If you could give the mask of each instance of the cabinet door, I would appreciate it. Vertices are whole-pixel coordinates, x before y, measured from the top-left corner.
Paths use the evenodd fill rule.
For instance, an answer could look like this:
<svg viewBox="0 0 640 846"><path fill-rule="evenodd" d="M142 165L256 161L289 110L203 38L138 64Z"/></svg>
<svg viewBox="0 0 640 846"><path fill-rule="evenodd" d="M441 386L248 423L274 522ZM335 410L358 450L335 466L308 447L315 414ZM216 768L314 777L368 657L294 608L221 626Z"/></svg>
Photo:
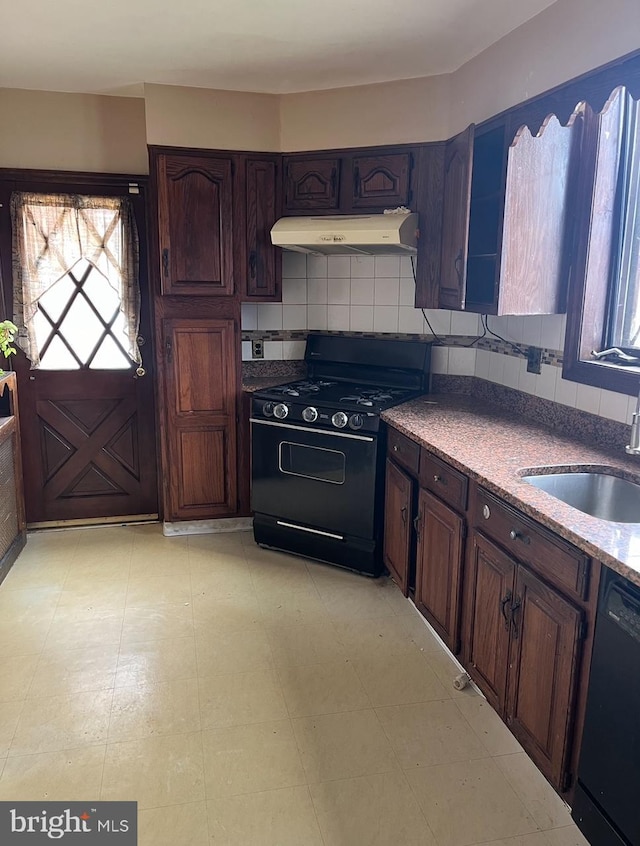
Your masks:
<svg viewBox="0 0 640 846"><path fill-rule="evenodd" d="M165 519L202 519L234 515L237 509L236 428L236 325L234 319L168 319L163 322L163 337L165 354L165 419L163 424L166 462L165 466L167 511Z"/></svg>
<svg viewBox="0 0 640 846"><path fill-rule="evenodd" d="M519 566L513 603L507 712L507 722L515 735L540 769L558 789L563 789L562 782L566 767L576 685L576 671L579 655L582 612L545 584L524 567Z"/></svg>
<svg viewBox="0 0 640 846"><path fill-rule="evenodd" d="M465 637L466 661L468 670L491 704L500 714L504 713L509 650L510 622L509 612L513 598L514 577L516 565L514 561L480 534L475 532L469 559L468 573L465 579L466 601L465 613L467 617Z"/></svg>
<svg viewBox="0 0 640 846"><path fill-rule="evenodd" d="M459 649L459 616L464 534L464 519L437 498L425 490L421 490L419 497L419 535L416 580L416 603L439 633L452 652L457 653Z"/></svg>
<svg viewBox="0 0 640 846"><path fill-rule="evenodd" d="M279 300L281 296L281 275L282 251L272 246L270 235L270 231L279 214L277 182L278 171L276 161L265 159L249 159L246 164L246 227L247 273L246 292L247 298L265 300Z"/></svg>
<svg viewBox="0 0 640 846"><path fill-rule="evenodd" d="M466 267L467 262L474 128L472 124L463 132L448 141L445 150L441 261L441 277L439 293L439 308L463 309L465 304Z"/></svg>
<svg viewBox="0 0 640 846"><path fill-rule="evenodd" d="M498 309L498 314L551 314L563 312L565 304L565 280L568 275L567 262L569 258L568 245L571 153L581 131L582 120L579 116L568 126L562 126L555 116L549 116L539 134L534 137L526 126L519 130L508 150Z"/></svg>
<svg viewBox="0 0 640 846"><path fill-rule="evenodd" d="M384 540L383 550L384 562L392 576L406 597L409 591L409 579L412 511L412 479L397 467L395 463L387 459L386 464Z"/></svg>
<svg viewBox="0 0 640 846"><path fill-rule="evenodd" d="M232 165L231 159L159 154L157 158L157 179L160 267L163 294L196 296L232 295L234 291Z"/></svg>
<svg viewBox="0 0 640 846"><path fill-rule="evenodd" d="M410 177L413 164L413 155L409 152L404 153L378 156L356 157L352 160L353 174L353 187L352 208L357 209L381 209L399 206L408 206L411 201L410 190Z"/></svg>
<svg viewBox="0 0 640 846"><path fill-rule="evenodd" d="M340 158L331 158L289 159L286 164L285 177L285 207L287 211L314 210L318 209L335 210L339 207L339 196Z"/></svg>

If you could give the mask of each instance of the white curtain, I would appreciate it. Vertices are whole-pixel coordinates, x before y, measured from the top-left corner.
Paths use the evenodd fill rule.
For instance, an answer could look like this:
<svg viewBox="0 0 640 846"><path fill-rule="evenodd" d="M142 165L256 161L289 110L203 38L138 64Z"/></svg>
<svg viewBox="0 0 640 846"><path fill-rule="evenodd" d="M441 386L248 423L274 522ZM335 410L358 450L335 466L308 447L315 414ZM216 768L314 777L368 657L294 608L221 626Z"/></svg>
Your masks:
<svg viewBox="0 0 640 846"><path fill-rule="evenodd" d="M12 197L14 321L19 330L17 341L35 368L41 364L34 323L40 298L81 260L89 262L93 272L99 273L118 295L126 326L127 353L132 362L140 365L141 357L137 342L140 314L140 295L138 279L138 239L132 207L128 198L87 196L60 194L14 193Z"/></svg>

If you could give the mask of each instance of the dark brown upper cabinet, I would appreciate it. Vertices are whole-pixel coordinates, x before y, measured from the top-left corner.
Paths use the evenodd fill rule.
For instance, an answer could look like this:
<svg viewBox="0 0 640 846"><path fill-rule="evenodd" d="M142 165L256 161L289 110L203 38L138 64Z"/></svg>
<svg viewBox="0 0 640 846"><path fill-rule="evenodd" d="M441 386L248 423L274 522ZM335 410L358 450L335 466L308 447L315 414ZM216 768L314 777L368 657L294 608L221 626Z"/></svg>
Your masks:
<svg viewBox="0 0 640 846"><path fill-rule="evenodd" d="M552 115L547 118L536 136L527 127L515 128L505 120L478 130L472 126L448 142L445 153L442 209L441 266L438 307L492 314L551 314L564 312L570 238L569 212L573 187L571 163L582 121L574 116L565 127Z"/></svg>
<svg viewBox="0 0 640 846"><path fill-rule="evenodd" d="M339 207L339 196L341 161L339 157L331 157L323 158L319 157L299 158L286 159L285 172L285 211L290 212L295 212L315 210L337 211Z"/></svg>
<svg viewBox="0 0 640 846"><path fill-rule="evenodd" d="M419 167L415 166L420 157L421 147L405 145L400 147L378 147L328 151L320 154L292 154L284 157L284 210L286 214L303 214L317 211L326 214L349 214L357 211L380 213L386 209L407 206L414 209Z"/></svg>
<svg viewBox="0 0 640 846"><path fill-rule="evenodd" d="M414 156L410 152L377 156L357 156L352 159L353 177L353 195L351 204L354 209L378 209L382 207L408 206L412 201L410 179Z"/></svg>
<svg viewBox="0 0 640 846"><path fill-rule="evenodd" d="M282 251L271 245L270 232L271 228L279 216L281 204L278 161L280 157L270 158L249 158L246 162L246 188L245 192L246 212L246 289L243 293L243 298L254 300L279 300L281 296L281 283Z"/></svg>
<svg viewBox="0 0 640 846"><path fill-rule="evenodd" d="M442 212L442 226L441 269L438 306L442 308L455 309L464 308L470 207L472 163L474 132L473 124L463 132L448 141L445 148L444 165L444 182Z"/></svg>
<svg viewBox="0 0 640 846"><path fill-rule="evenodd" d="M228 296L234 293L233 195L233 166L231 158L218 158L207 155L178 155L171 153L160 153L155 157L158 216L161 290L163 294L197 296Z"/></svg>

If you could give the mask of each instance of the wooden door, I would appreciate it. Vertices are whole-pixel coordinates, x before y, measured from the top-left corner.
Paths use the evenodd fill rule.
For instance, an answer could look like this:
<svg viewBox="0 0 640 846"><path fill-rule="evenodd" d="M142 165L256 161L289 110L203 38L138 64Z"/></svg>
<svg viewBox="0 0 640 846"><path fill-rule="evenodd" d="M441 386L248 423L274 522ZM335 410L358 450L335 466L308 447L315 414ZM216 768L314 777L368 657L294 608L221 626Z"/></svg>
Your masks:
<svg viewBox="0 0 640 846"><path fill-rule="evenodd" d="M270 231L279 215L280 195L278 188L279 173L276 159L249 159L246 163L246 246L247 253L246 294L249 299L278 301L281 297L281 282L282 250L276 248L271 244Z"/></svg>
<svg viewBox="0 0 640 846"><path fill-rule="evenodd" d="M411 201L410 179L413 162L413 154L409 152L395 154L375 156L358 156L352 160L353 174L353 193L351 204L354 209L382 209L409 205Z"/></svg>
<svg viewBox="0 0 640 846"><path fill-rule="evenodd" d="M156 171L161 285L163 294L198 296L228 296L234 294L232 159L160 153L154 158Z"/></svg>
<svg viewBox="0 0 640 846"><path fill-rule="evenodd" d="M447 142L445 151L443 208L442 216L441 269L439 297L439 308L463 309L465 304L465 289L471 190L474 126L470 125L467 129Z"/></svg>
<svg viewBox="0 0 640 846"><path fill-rule="evenodd" d="M412 513L412 494L413 484L411 478L397 467L395 463L387 459L386 464L384 531L383 559L391 575L406 597L409 592Z"/></svg>
<svg viewBox="0 0 640 846"><path fill-rule="evenodd" d="M237 352L236 347L237 322L233 319L181 319L164 319L163 330L165 369L166 456L165 479L168 507L167 520L203 519L237 514L236 393Z"/></svg>
<svg viewBox="0 0 640 846"><path fill-rule="evenodd" d="M320 210L337 210L339 206L340 171L341 161L338 157L321 158L291 158L286 161L285 168L285 211Z"/></svg>
<svg viewBox="0 0 640 846"><path fill-rule="evenodd" d="M420 538L418 546L416 581L416 603L449 647L456 654L459 650L459 616L465 523L462 517L429 492L419 490Z"/></svg>
<svg viewBox="0 0 640 846"><path fill-rule="evenodd" d="M569 743L576 686L576 673L579 657L582 612L522 566L518 566L512 616L512 633L509 660L510 665L507 707L507 722L513 732L535 763L559 790L564 789L563 779L570 751Z"/></svg>
<svg viewBox="0 0 640 846"><path fill-rule="evenodd" d="M510 628L510 609L513 598L515 562L482 535L475 532L469 558L468 574L465 579L466 603L465 612L466 616L465 637L466 665L472 677L476 681L489 702L500 714L504 714L508 663Z"/></svg>
<svg viewBox="0 0 640 846"><path fill-rule="evenodd" d="M581 133L582 119L577 117L569 126L563 126L552 114L535 137L525 125L518 131L508 150L498 301L498 314L555 314L565 310L566 281L568 274L571 195L570 171L571 157Z"/></svg>
<svg viewBox="0 0 640 846"><path fill-rule="evenodd" d="M26 519L29 524L48 524L63 521L89 522L98 518L155 515L158 509L152 339L146 253L145 187L141 180L136 183L137 193L128 193L135 177L19 171L0 174L0 249L7 304L12 298L10 194L29 190L40 194L66 194L105 197L129 196L137 226L140 249L139 276L141 309L138 341L143 358L144 376L138 376L135 363L124 353L118 328L121 318L119 295L90 263L80 259L39 301L40 321L45 330L41 336L41 367L33 370L22 350L11 360L18 382Z"/></svg>

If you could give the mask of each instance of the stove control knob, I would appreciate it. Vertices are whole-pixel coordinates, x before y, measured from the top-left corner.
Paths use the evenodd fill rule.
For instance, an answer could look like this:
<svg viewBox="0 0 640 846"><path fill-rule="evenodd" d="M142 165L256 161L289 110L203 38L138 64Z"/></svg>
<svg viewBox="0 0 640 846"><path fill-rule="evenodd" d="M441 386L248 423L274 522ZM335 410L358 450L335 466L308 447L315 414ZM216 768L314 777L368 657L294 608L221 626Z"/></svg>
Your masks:
<svg viewBox="0 0 640 846"><path fill-rule="evenodd" d="M273 413L276 418L282 420L286 418L289 412L288 406L283 403L278 403L274 408Z"/></svg>
<svg viewBox="0 0 640 846"><path fill-rule="evenodd" d="M343 411L339 411L334 413L331 419L334 426L338 428L343 428L347 425L348 419L347 415Z"/></svg>
<svg viewBox="0 0 640 846"><path fill-rule="evenodd" d="M318 413L316 408L312 407L306 407L302 413L302 417L304 421L308 423L312 423L316 421L318 417Z"/></svg>
<svg viewBox="0 0 640 846"><path fill-rule="evenodd" d="M265 402L262 409L264 416L269 417L274 414L274 404L271 402Z"/></svg>
<svg viewBox="0 0 640 846"><path fill-rule="evenodd" d="M351 429L356 430L361 429L364 424L364 418L362 414L357 413L352 415L349 419L349 425Z"/></svg>

